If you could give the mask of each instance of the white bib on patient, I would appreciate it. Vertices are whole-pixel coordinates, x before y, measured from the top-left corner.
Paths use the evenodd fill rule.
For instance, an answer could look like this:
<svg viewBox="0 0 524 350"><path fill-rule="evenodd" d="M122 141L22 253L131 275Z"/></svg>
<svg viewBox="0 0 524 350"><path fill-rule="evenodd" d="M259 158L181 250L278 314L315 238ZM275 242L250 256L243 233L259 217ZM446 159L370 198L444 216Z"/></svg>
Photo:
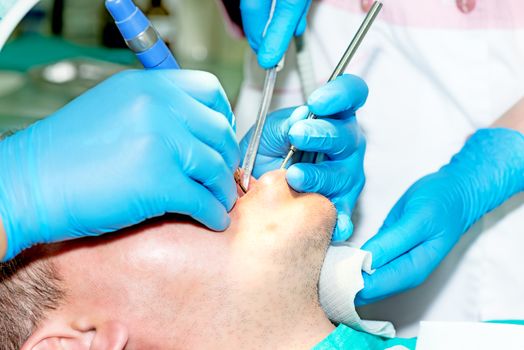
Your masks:
<svg viewBox="0 0 524 350"><path fill-rule="evenodd" d="M370 253L353 247L346 243L331 244L327 252L321 272L319 284L319 294L320 304L330 320L336 323L341 323L354 329L376 335L390 338L395 336L395 330L391 322L362 320L356 311L354 302L356 295L364 286L364 282L362 276L362 271L371 273L371 264L372 258Z"/></svg>

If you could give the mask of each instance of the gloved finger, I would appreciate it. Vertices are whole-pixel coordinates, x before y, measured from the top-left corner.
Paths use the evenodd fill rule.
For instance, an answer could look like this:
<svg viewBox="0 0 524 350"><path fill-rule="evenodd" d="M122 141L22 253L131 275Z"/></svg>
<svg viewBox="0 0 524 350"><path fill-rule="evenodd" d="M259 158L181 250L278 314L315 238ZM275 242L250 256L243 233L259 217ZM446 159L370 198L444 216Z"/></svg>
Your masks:
<svg viewBox="0 0 524 350"><path fill-rule="evenodd" d="M306 106L299 106L301 107L283 109L275 112L270 115L264 129L261 141L261 151L265 154L274 154L280 156L285 155L291 146L289 138L289 133L292 126L296 123L307 118L308 110Z"/></svg>
<svg viewBox="0 0 524 350"><path fill-rule="evenodd" d="M378 268L396 259L423 242L428 238L431 226L426 218L426 215L423 210L406 213L400 217L398 221L389 226L383 226L378 233L365 243L362 247L363 250L370 251L373 255L373 268Z"/></svg>
<svg viewBox="0 0 524 350"><path fill-rule="evenodd" d="M306 118L308 111L307 107L303 106L296 108L289 108L278 110L270 114L268 117L263 131L258 154L267 156L282 157L286 154L290 147L289 136L289 131L292 125L298 121ZM242 154L244 155L254 131L254 127L252 127L248 133L244 137L241 142L241 146Z"/></svg>
<svg viewBox="0 0 524 350"><path fill-rule="evenodd" d="M276 2L274 14L259 48L258 55L258 61L262 68L268 69L277 65L284 55L303 15L304 10L308 4L308 0L280 0Z"/></svg>
<svg viewBox="0 0 524 350"><path fill-rule="evenodd" d="M226 164L220 154L205 144L195 139L190 145L177 145L180 149L179 154L183 171L191 178L200 183L204 186L223 204L227 211L231 210L237 198L236 189L236 184L233 176L233 172ZM180 143L185 142L182 137Z"/></svg>
<svg viewBox="0 0 524 350"><path fill-rule="evenodd" d="M257 52L263 37L263 33L269 19L271 8L271 0L241 0L240 4L240 8L244 32L248 42L253 51Z"/></svg>
<svg viewBox="0 0 524 350"><path fill-rule="evenodd" d="M433 239L423 243L387 264L379 268L371 275L365 276L365 284L364 288L359 294L359 298L362 303L367 303L377 301L389 296L396 294L415 287L423 283L434 269L438 266L444 255L441 253L444 248L445 242L443 239Z"/></svg>
<svg viewBox="0 0 524 350"><path fill-rule="evenodd" d="M349 239L353 233L354 227L351 218L353 210L365 184L365 178L362 170L360 175L356 176L356 180L352 185L349 191L342 195L336 197L332 199L333 203L334 203L338 213L337 222L334 233L333 238L334 241L345 241Z"/></svg>
<svg viewBox="0 0 524 350"><path fill-rule="evenodd" d="M332 242L340 242L347 241L351 236L353 232L354 228L353 224L351 220L351 209L349 204L345 201L334 202L337 210L337 221L332 237Z"/></svg>
<svg viewBox="0 0 524 350"><path fill-rule="evenodd" d="M167 197L167 211L190 216L197 221L200 222L209 228L216 231L223 231L230 225L230 218L225 208L209 190L201 184L194 181L188 178L182 185L178 184L173 188L160 194L163 197Z"/></svg>
<svg viewBox="0 0 524 350"><path fill-rule="evenodd" d="M193 98L210 108L224 115L231 126L235 125L235 118L230 104L226 94L221 84L216 76L210 73L202 71L182 70L176 70L170 71L162 70L150 71L163 76L169 84L172 84L185 92Z"/></svg>
<svg viewBox="0 0 524 350"><path fill-rule="evenodd" d="M287 171L286 176L289 185L297 192L313 192L318 193L330 198L350 193L353 189L357 189L359 194L363 184L364 176L361 163L358 159L351 158L347 161L326 161L318 164L300 163L292 165Z"/></svg>
<svg viewBox="0 0 524 350"><path fill-rule="evenodd" d="M381 300L386 299L394 295L395 293L384 294L376 293L374 295L381 295L373 298L366 297L368 292L364 290L366 287L376 283L372 276L366 273L367 272L362 272L362 276L364 281L364 289L358 292L355 298L355 304L357 307L372 304ZM368 287L371 288L373 287Z"/></svg>
<svg viewBox="0 0 524 350"><path fill-rule="evenodd" d="M220 154L231 171L237 169L240 162L240 150L234 133L228 122L223 118L221 114L188 97L187 104L191 108L181 111L172 109L184 122L193 135L201 141L215 150Z"/></svg>
<svg viewBox="0 0 524 350"><path fill-rule="evenodd" d="M319 152L327 154L330 159L337 160L347 158L359 148L364 140L363 135L355 119L355 118L345 120L327 119L311 119L299 121L293 124L289 131L289 139L294 146L303 151L314 152Z"/></svg>
<svg viewBox="0 0 524 350"><path fill-rule="evenodd" d="M309 108L315 115L322 116L327 116L336 114L345 111L355 111L361 107L366 101L368 94L368 88L366 83L360 78L354 75L349 74L345 74L338 77L333 81L326 84L313 92L308 99L307 104Z"/></svg>
<svg viewBox="0 0 524 350"><path fill-rule="evenodd" d="M308 2L305 9L299 22L299 24L295 32L295 36L299 36L303 35L306 29L307 25L307 17L311 4L311 0L308 0Z"/></svg>

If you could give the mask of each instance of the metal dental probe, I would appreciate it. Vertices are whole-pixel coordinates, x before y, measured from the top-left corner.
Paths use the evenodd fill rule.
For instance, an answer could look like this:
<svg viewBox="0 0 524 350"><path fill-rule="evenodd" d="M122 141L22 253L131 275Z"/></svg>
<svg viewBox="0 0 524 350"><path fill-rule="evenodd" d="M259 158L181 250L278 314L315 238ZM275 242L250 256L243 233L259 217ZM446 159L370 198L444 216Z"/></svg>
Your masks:
<svg viewBox="0 0 524 350"><path fill-rule="evenodd" d="M248 189L250 179L254 166L259 147L263 129L264 127L274 90L277 74L280 69L280 64L272 68L267 71L264 84L262 101L259 110L253 134L248 145L248 146L243 163L242 169L243 171L241 181L242 188Z"/></svg>
<svg viewBox="0 0 524 350"><path fill-rule="evenodd" d="M254 132L251 138L243 161L241 179L240 185L244 192L249 188L249 183L254 166L263 130L271 102L273 94L278 71L282 70L284 63L284 57L275 67L274 67L267 70L263 90L263 95L256 121ZM276 0L273 0L272 5L271 13L265 30L264 35L272 19L276 4Z"/></svg>
<svg viewBox="0 0 524 350"><path fill-rule="evenodd" d="M363 21L341 59L328 80L328 82L335 80L338 76L343 74L364 38L383 6L381 2L375 1ZM298 150L295 146L291 146L289 151L281 165L281 169L285 169L289 161ZM318 117L311 112L309 112L306 119L315 119Z"/></svg>
<svg viewBox="0 0 524 350"><path fill-rule="evenodd" d="M307 101L308 97L314 92L317 87L314 64L313 63L311 53L309 47L309 33L307 29L301 36L296 36L294 40L296 51L296 62L302 93L303 100ZM311 163L316 163L321 160L323 154L307 152L300 152L300 156L294 158L296 162ZM295 154L299 156L299 153Z"/></svg>

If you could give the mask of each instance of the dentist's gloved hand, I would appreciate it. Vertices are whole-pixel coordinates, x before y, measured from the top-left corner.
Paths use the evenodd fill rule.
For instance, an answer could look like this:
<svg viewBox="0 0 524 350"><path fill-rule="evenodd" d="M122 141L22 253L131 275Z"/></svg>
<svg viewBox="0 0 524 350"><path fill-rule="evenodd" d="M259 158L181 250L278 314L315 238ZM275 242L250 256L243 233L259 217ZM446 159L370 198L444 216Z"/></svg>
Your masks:
<svg viewBox="0 0 524 350"><path fill-rule="evenodd" d="M276 66L286 52L291 40L295 34L298 36L303 34L306 28L307 20L307 14L312 0L276 0L275 10L265 36L263 34L270 16L272 0L241 0L240 6L244 31L250 46L257 54L259 64L266 69Z"/></svg>
<svg viewBox="0 0 524 350"><path fill-rule="evenodd" d="M168 212L189 215L214 230L224 230L230 223L228 212L236 202L236 185L233 178L233 172L239 164L239 150L233 130L234 117L223 90L215 77L207 73L192 71L145 71L139 70L120 73L87 92L51 116L0 142L0 214L7 237L6 260L12 258L22 250L35 244L59 241L85 236L98 235L116 230Z"/></svg>
<svg viewBox="0 0 524 350"><path fill-rule="evenodd" d="M355 203L364 185L363 161L365 150L365 139L355 117L355 111L365 103L368 93L368 88L364 81L354 75L344 75L314 91L308 100L308 107L291 108L276 111L268 117L263 133L253 175L258 177L267 172L279 168L291 144L303 151L324 153L326 157L324 161L318 164L301 163L290 166L286 175L289 185L298 192L317 192L331 199L338 211L337 225L332 239L336 241L348 240L353 231L351 216ZM251 129L241 142L241 149L244 154L254 129ZM317 115L319 119L305 120L309 109Z"/></svg>
<svg viewBox="0 0 524 350"><path fill-rule="evenodd" d="M517 131L509 129L481 129L470 138L460 152L454 156L450 163L437 172L424 177L411 186L394 206L377 235L371 238L362 248L373 253L373 267L377 271L371 275L364 274L365 288L357 295L357 304L367 304L417 286L423 282L437 266L472 224L485 214L500 205L511 196L524 190L524 136Z"/></svg>

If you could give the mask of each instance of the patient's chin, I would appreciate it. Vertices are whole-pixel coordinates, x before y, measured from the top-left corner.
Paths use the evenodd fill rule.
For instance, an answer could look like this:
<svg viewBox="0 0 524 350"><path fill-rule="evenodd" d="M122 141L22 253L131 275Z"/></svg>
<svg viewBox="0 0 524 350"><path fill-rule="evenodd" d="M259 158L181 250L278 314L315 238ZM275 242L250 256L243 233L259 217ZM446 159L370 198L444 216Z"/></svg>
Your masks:
<svg viewBox="0 0 524 350"><path fill-rule="evenodd" d="M294 246L304 247L302 245L326 246L330 240L336 219L336 210L328 199L318 194L312 193L298 193L288 186L285 175L286 171L278 170L264 174L257 182L253 183L248 193L240 199L232 213L233 220L231 230L241 237L236 237L249 240L260 249L265 246L264 250L269 251L274 250L295 251Z"/></svg>

